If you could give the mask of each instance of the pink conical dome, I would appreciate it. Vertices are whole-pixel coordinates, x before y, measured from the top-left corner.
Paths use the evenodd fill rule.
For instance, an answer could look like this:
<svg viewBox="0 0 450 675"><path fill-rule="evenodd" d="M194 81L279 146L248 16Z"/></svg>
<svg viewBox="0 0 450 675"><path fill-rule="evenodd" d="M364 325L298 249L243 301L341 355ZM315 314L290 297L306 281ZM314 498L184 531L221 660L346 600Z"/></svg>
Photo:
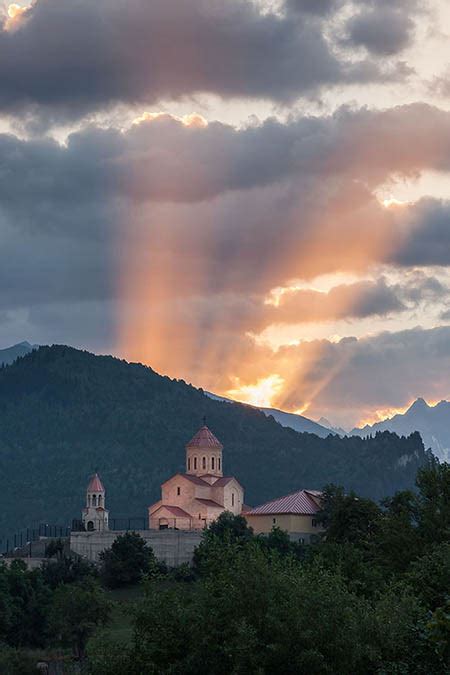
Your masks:
<svg viewBox="0 0 450 675"><path fill-rule="evenodd" d="M206 425L203 425L200 429L189 442L186 446L186 448L213 449L223 450L223 446L220 442L216 437Z"/></svg>
<svg viewBox="0 0 450 675"><path fill-rule="evenodd" d="M87 492L97 492L104 493L105 489L98 474L99 473L95 473L90 480L89 484L88 485Z"/></svg>

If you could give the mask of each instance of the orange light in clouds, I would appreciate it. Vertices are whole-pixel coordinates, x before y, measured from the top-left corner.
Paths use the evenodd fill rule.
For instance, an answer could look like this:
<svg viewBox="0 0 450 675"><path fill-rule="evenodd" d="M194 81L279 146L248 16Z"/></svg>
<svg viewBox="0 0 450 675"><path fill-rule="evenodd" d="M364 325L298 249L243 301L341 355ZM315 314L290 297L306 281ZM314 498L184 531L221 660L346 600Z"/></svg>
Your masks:
<svg viewBox="0 0 450 675"><path fill-rule="evenodd" d="M25 14L29 7L23 7L15 3L8 5L7 12L8 18L5 22L4 26L7 31L10 31L17 27L20 21L21 17Z"/></svg>
<svg viewBox="0 0 450 675"><path fill-rule="evenodd" d="M145 112L133 120L133 124L140 124L144 122L150 122L166 117L181 122L184 126L189 127L203 128L208 126L208 121L201 115L197 113L191 113L180 117L161 111L157 111L155 112Z"/></svg>
<svg viewBox="0 0 450 675"><path fill-rule="evenodd" d="M284 381L278 374L274 374L267 377L259 379L255 384L245 385L240 385L238 377L236 380L236 387L231 389L226 392L227 396L241 402L260 407L271 407L275 398L277 397L283 386Z"/></svg>

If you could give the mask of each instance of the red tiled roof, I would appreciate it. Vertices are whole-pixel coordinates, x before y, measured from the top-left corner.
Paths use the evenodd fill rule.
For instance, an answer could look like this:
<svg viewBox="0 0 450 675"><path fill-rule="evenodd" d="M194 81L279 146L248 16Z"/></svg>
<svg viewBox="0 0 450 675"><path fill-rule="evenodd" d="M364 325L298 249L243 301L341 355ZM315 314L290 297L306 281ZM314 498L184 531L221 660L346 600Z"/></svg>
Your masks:
<svg viewBox="0 0 450 675"><path fill-rule="evenodd" d="M195 484L205 486L211 487L210 484L203 480L198 476L190 474L180 473L178 473L166 480L163 484L164 485L170 481L177 477L182 478L184 478Z"/></svg>
<svg viewBox="0 0 450 675"><path fill-rule="evenodd" d="M96 473L92 476L88 485L87 492L105 492L105 489L100 479L99 475Z"/></svg>
<svg viewBox="0 0 450 675"><path fill-rule="evenodd" d="M185 511L181 508L180 507L162 504L159 508L165 508L171 512L175 517L191 518L191 515ZM157 512L156 510L152 515Z"/></svg>
<svg viewBox="0 0 450 675"><path fill-rule="evenodd" d="M195 501L201 502L207 506L213 507L217 507L223 509L223 506L216 502L210 499L198 498L197 497Z"/></svg>
<svg viewBox="0 0 450 675"><path fill-rule="evenodd" d="M195 475L189 474L179 474L179 475L198 485L202 485L210 487L210 485L200 477Z"/></svg>
<svg viewBox="0 0 450 675"><path fill-rule="evenodd" d="M240 485L239 481L234 477L220 477L213 485L213 487L222 487L226 485L231 481L234 479Z"/></svg>
<svg viewBox="0 0 450 675"><path fill-rule="evenodd" d="M291 494L268 502L254 508L247 512L247 515L272 514L284 514L314 515L321 509L306 490L301 490Z"/></svg>
<svg viewBox="0 0 450 675"><path fill-rule="evenodd" d="M185 448L214 449L222 450L223 446L220 442L206 425L199 430L189 442Z"/></svg>

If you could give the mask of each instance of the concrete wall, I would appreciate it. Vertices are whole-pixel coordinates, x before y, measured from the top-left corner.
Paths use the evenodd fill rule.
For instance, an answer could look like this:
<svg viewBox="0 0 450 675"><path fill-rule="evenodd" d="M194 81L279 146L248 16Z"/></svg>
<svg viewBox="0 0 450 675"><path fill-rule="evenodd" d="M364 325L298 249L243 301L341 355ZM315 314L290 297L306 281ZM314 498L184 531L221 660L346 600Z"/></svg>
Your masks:
<svg viewBox="0 0 450 675"><path fill-rule="evenodd" d="M162 530L143 530L137 532L152 548L158 560L163 561L170 567L178 566L183 563L191 564L194 550L201 540L201 532L192 531ZM105 532L72 532L70 539L71 550L83 557L94 562L98 562L100 552L110 547L118 535L125 534L125 531L109 531Z"/></svg>

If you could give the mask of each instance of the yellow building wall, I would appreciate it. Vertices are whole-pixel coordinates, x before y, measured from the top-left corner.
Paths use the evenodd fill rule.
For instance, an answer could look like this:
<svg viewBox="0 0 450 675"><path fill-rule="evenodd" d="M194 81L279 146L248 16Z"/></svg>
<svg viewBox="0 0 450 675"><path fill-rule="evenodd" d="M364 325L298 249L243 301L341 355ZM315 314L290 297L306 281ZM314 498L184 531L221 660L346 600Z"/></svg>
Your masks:
<svg viewBox="0 0 450 675"><path fill-rule="evenodd" d="M313 534L321 532L322 528L318 526L313 526L314 517L292 514L284 514L268 515L264 514L258 515L252 515L244 513L245 518L256 534L265 534L270 532L274 526L291 533L300 533Z"/></svg>

